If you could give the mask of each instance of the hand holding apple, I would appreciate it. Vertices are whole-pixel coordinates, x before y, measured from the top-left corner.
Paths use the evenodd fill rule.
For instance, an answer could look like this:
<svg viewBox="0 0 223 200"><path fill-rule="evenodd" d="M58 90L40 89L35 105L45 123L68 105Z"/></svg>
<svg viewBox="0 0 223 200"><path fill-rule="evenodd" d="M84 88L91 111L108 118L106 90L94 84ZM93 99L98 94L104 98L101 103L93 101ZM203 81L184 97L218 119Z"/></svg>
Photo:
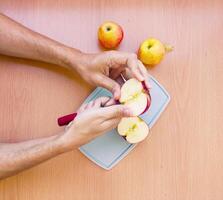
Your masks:
<svg viewBox="0 0 223 200"><path fill-rule="evenodd" d="M88 142L101 134L114 128L116 128L122 117L132 117L131 109L123 105L116 105L114 100L107 97L101 97L96 100L82 106L77 112L78 113L74 121L69 124L65 132L62 136L62 138L65 142L67 148L72 149L76 146L82 145Z"/></svg>
<svg viewBox="0 0 223 200"><path fill-rule="evenodd" d="M137 58L136 54L116 51L108 51L96 54L82 54L80 61L76 68L77 72L89 83L93 85L100 86L105 88L112 92L114 96L114 98L118 100L120 97L120 86L115 80L122 72L128 69L129 74L133 77L140 81L145 81L146 88L149 88L148 79L148 74L145 67L142 64Z"/></svg>
<svg viewBox="0 0 223 200"><path fill-rule="evenodd" d="M104 124L111 125L102 130L110 130L113 128L117 127L118 132L121 136L125 136L127 141L130 143L136 143L141 141L149 134L149 129L147 125L144 121L137 117L133 117L141 114L150 108L151 100L149 92L143 89L143 84L135 79L130 79L124 83L121 89L121 94L120 103L125 105L116 105L115 107L116 101L107 97L102 97L95 100L87 104L82 105L80 109L77 111L75 120L68 125L67 128L68 130L73 123L78 124L77 121L82 114L85 116L83 121L87 124L93 124L93 126L82 127L81 129L85 134L89 128L94 133L91 135L83 134L77 140L87 142L89 137L91 139L104 131L100 130L98 134L99 127ZM90 117L89 121L84 121L87 115L91 115L91 110L95 115L94 119ZM102 117L103 122L102 124L94 124L94 120L98 123L100 122L100 117ZM115 116L109 118L109 113ZM107 107L105 111L105 108L97 109L101 107ZM63 116L62 118L67 118L67 116ZM61 125L67 125L66 124L58 124Z"/></svg>

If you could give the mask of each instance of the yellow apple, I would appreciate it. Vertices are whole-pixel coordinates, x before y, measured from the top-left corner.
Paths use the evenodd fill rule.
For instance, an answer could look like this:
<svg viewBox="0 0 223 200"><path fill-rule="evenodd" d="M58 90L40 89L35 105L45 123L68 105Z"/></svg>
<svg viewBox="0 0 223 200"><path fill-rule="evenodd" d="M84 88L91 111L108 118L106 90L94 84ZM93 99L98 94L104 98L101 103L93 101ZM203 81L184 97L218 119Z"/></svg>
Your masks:
<svg viewBox="0 0 223 200"><path fill-rule="evenodd" d="M121 27L121 26L114 22L105 22L99 27L98 32L98 38L100 43L104 48L109 49L113 49L117 47L118 47L123 38L123 31Z"/></svg>
<svg viewBox="0 0 223 200"><path fill-rule="evenodd" d="M172 51L173 47L172 47L169 45L165 45L157 39L153 38L148 38L150 39L145 40L140 46L138 53L138 56L139 58L144 64L149 65L155 65L159 63L163 58L166 52Z"/></svg>

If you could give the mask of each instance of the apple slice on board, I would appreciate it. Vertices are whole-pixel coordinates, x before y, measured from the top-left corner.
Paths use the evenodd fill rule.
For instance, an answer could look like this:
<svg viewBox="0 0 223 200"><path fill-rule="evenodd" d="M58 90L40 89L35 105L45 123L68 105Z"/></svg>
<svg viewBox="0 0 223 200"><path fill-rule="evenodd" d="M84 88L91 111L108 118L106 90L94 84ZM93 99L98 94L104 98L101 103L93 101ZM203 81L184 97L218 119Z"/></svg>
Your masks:
<svg viewBox="0 0 223 200"><path fill-rule="evenodd" d="M147 124L141 119L138 117L128 117L126 118L122 118L119 124L118 125L117 130L120 135L125 137L128 142L131 143L137 143L145 139L146 137L149 133L149 128Z"/></svg>
<svg viewBox="0 0 223 200"><path fill-rule="evenodd" d="M125 82L121 88L121 96L119 100L120 103L126 105L130 107L132 111L134 116L137 116L143 113L149 108L151 99L150 98L149 94L145 92L143 84L137 80L133 78Z"/></svg>

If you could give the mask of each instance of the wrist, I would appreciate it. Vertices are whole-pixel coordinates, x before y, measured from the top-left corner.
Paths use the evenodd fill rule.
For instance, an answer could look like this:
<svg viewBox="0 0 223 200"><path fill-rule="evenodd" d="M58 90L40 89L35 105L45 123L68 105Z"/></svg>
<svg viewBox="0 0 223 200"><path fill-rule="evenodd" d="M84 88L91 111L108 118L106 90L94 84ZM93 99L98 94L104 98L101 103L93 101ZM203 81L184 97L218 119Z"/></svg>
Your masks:
<svg viewBox="0 0 223 200"><path fill-rule="evenodd" d="M90 54L81 52L81 51L70 47L64 46L63 46L60 53L59 52L60 56L58 63L59 61L58 65L62 66L71 70L75 70L76 71L81 75L83 70L85 69L89 66L94 55L95 54Z"/></svg>
<svg viewBox="0 0 223 200"><path fill-rule="evenodd" d="M65 55L63 58L63 66L64 66L72 70L74 70L76 71L82 76L86 69L88 69L93 65L95 57L98 54L85 53L78 50L71 48L69 48L64 51L67 52L63 55Z"/></svg>
<svg viewBox="0 0 223 200"><path fill-rule="evenodd" d="M83 53L79 50L74 49L70 47L64 46L63 46L59 49L58 56L59 54L56 65L57 64L64 67L72 70L76 70L80 64L81 59L83 55Z"/></svg>
<svg viewBox="0 0 223 200"><path fill-rule="evenodd" d="M64 132L60 134L58 138L58 142L60 143L61 150L65 152L70 151L81 146L80 141L78 137L79 136L74 133L74 130L70 130L71 127L70 127L64 131Z"/></svg>
<svg viewBox="0 0 223 200"><path fill-rule="evenodd" d="M56 152L58 154L64 153L69 151L68 147L67 149L67 144L63 137L63 133L58 134L52 141L50 141L54 147L54 152Z"/></svg>

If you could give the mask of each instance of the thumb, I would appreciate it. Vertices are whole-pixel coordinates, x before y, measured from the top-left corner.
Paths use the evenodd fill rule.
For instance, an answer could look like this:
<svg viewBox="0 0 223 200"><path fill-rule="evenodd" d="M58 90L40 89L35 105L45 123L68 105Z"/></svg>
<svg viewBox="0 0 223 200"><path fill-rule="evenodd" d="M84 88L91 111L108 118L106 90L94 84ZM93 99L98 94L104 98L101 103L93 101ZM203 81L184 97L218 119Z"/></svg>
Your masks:
<svg viewBox="0 0 223 200"><path fill-rule="evenodd" d="M102 108L101 109L103 113L103 115L106 119L107 121L107 119L120 118L125 117L129 117L133 116L132 113L131 109L129 107L122 105L115 105L111 106Z"/></svg>
<svg viewBox="0 0 223 200"><path fill-rule="evenodd" d="M113 95L116 100L118 100L120 97L120 85L115 81L108 77L103 75L102 78L98 79L101 81L98 82L98 86L99 85L107 89L112 92Z"/></svg>

